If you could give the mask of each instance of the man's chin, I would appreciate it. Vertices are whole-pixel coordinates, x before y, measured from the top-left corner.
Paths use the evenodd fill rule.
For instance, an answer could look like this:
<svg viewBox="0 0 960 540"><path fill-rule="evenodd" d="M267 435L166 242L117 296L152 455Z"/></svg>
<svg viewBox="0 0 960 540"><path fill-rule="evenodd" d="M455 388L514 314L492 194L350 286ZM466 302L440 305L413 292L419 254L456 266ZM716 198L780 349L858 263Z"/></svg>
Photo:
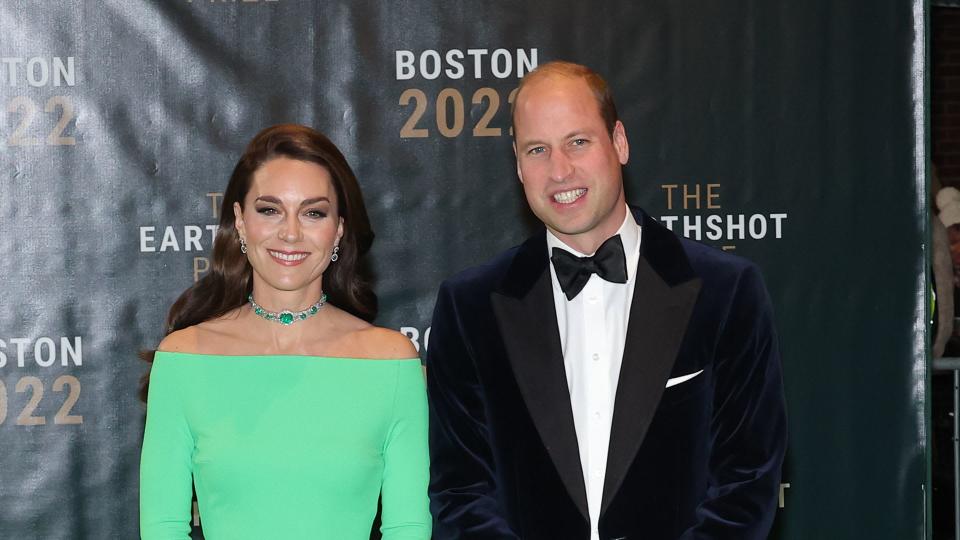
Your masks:
<svg viewBox="0 0 960 540"><path fill-rule="evenodd" d="M581 250L576 246L591 236L596 229L596 223L564 223L559 226L547 225L547 228L557 237L572 247Z"/></svg>
<svg viewBox="0 0 960 540"><path fill-rule="evenodd" d="M578 211L565 213L554 213L550 215L550 221L543 220L546 225L556 233L571 236L586 234L591 232L597 228L604 220L598 219L595 213L588 208L582 208Z"/></svg>

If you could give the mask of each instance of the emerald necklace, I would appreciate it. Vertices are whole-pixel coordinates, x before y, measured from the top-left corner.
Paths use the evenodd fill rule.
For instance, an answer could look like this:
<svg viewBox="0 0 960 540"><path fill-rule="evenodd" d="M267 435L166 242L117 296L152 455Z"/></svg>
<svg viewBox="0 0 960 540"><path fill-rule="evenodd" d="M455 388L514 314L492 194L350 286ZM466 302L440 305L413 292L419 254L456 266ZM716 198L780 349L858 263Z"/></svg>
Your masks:
<svg viewBox="0 0 960 540"><path fill-rule="evenodd" d="M322 294L319 300L311 306L301 311L294 312L289 310L285 310L278 312L271 312L256 303L253 298L252 294L249 294L248 300L252 307L255 314L266 320L276 322L283 325L289 325L295 322L307 319L317 314L327 301L327 294Z"/></svg>

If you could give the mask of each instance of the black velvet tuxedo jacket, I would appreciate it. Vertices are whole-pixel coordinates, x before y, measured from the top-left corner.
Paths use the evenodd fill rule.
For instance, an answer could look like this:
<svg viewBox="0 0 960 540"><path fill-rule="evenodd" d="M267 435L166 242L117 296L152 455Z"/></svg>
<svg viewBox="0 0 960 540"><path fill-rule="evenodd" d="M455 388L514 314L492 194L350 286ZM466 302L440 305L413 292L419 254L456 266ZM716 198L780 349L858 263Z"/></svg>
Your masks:
<svg viewBox="0 0 960 540"><path fill-rule="evenodd" d="M786 446L786 422L780 363L770 301L757 268L745 260L677 236L638 209L633 211L642 228L639 262L615 404L599 522L601 539L689 540L700 539L764 539L768 534L777 504L781 466ZM511 539L588 540L590 536L586 496L553 299L545 234L541 232L483 266L465 271L442 284L434 313L427 363L430 402L431 498L435 539ZM701 371L696 377L666 388L668 380Z"/></svg>

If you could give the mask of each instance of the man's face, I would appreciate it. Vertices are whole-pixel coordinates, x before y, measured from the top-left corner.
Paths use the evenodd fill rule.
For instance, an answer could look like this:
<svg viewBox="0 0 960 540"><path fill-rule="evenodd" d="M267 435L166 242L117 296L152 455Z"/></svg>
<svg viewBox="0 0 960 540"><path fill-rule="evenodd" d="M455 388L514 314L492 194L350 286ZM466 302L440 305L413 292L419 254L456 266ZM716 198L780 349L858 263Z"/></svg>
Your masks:
<svg viewBox="0 0 960 540"><path fill-rule="evenodd" d="M515 149L518 173L529 205L536 216L565 243L583 253L593 253L599 245L617 231L624 220L626 211L621 168L628 160L628 144L622 124L617 122L612 135L607 130L594 95L582 79L550 74L531 82L518 94L515 111Z"/></svg>

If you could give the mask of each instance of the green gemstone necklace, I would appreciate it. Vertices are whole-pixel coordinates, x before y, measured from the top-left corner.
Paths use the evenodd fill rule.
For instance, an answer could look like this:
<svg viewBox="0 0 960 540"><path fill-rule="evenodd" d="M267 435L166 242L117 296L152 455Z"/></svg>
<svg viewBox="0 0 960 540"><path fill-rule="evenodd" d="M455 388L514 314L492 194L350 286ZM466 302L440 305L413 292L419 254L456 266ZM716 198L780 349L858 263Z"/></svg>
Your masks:
<svg viewBox="0 0 960 540"><path fill-rule="evenodd" d="M255 314L266 320L276 322L283 325L289 325L297 321L305 320L317 314L320 309L325 305L327 298L327 294L322 294L319 300L311 306L301 311L293 312L289 310L285 310L278 312L272 312L265 309L254 301L252 294L249 294L248 300L252 307Z"/></svg>

